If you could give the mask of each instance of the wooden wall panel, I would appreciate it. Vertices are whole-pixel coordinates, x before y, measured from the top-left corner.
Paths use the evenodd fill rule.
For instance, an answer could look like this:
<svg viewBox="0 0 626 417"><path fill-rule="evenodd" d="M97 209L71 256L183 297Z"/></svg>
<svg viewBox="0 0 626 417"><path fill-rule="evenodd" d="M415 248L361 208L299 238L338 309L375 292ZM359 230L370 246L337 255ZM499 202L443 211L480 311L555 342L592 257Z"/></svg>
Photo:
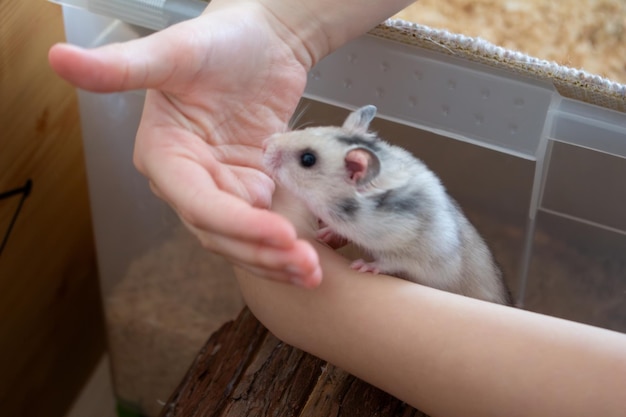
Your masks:
<svg viewBox="0 0 626 417"><path fill-rule="evenodd" d="M22 186L30 179L33 189L24 202L0 258L0 411L6 416L62 416L104 350L104 334L89 211L77 102L73 88L58 78L47 65L47 53L50 46L64 38L61 8L44 0L0 0L0 193ZM19 204L20 195L0 200L0 243Z"/></svg>

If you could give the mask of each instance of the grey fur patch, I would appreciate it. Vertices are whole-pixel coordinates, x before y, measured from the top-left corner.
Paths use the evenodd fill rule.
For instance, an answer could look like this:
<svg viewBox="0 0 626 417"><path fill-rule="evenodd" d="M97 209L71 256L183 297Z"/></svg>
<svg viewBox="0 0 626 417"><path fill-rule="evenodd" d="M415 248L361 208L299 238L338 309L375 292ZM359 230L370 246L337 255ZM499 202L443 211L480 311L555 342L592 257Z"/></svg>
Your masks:
<svg viewBox="0 0 626 417"><path fill-rule="evenodd" d="M350 197L344 199L338 203L337 207L339 212L342 217L346 217L353 218L360 207L356 199Z"/></svg>
<svg viewBox="0 0 626 417"><path fill-rule="evenodd" d="M350 146L355 145L370 149L375 152L381 149L376 139L370 139L364 136L358 135L353 135L351 136L340 136L336 139L345 144Z"/></svg>
<svg viewBox="0 0 626 417"><path fill-rule="evenodd" d="M423 198L419 191L408 192L404 189L392 189L369 198L374 201L376 210L391 212L417 212L420 208L420 204Z"/></svg>

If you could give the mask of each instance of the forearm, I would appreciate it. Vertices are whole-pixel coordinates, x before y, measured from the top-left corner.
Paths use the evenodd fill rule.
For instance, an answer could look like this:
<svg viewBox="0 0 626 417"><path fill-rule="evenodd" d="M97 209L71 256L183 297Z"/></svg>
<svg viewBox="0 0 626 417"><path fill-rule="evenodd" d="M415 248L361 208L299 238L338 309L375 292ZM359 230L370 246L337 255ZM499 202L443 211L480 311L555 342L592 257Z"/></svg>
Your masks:
<svg viewBox="0 0 626 417"><path fill-rule="evenodd" d="M626 405L622 390L626 383L626 336L616 333L446 293L393 278L357 273L348 269L348 262L324 246L318 245L325 280L316 290L304 290L239 273L239 281L248 305L261 321L281 339L339 366L432 415L459 416L513 415L528 416L581 415L622 416ZM301 222L299 230L310 235L310 228Z"/></svg>
<svg viewBox="0 0 626 417"><path fill-rule="evenodd" d="M281 339L341 367L403 400L433 415L458 416L516 415L525 416L590 415L617 416L623 414L626 404L621 387L626 386L626 336L472 300L384 277L362 276L331 266L327 255L323 253L322 258L325 279L318 290L302 290L240 274L240 285L250 307L263 323Z"/></svg>
<svg viewBox="0 0 626 417"><path fill-rule="evenodd" d="M255 2L248 0L213 0L207 9L227 7L235 2L251 4L255 3L263 5L270 13L276 24L282 26L284 38L296 52L307 52L299 57L304 65L309 69L327 55L351 40L363 34L391 16L414 2L416 0L346 0L342 1L330 0L259 0Z"/></svg>

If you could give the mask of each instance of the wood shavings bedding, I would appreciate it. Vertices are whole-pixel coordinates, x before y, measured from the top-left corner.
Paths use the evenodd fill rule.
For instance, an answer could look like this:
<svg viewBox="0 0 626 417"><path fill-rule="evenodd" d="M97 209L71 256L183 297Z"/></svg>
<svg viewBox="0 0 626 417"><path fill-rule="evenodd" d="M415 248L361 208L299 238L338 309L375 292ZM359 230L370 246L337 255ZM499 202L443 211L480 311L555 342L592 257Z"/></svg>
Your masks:
<svg viewBox="0 0 626 417"><path fill-rule="evenodd" d="M474 37L480 37L505 48L520 51L535 57L556 62L562 65L583 69L621 83L626 83L626 49L623 44L626 39L626 2L622 0L580 0L573 2L540 0L449 0L444 2L433 0L420 0L398 14L397 18Z"/></svg>

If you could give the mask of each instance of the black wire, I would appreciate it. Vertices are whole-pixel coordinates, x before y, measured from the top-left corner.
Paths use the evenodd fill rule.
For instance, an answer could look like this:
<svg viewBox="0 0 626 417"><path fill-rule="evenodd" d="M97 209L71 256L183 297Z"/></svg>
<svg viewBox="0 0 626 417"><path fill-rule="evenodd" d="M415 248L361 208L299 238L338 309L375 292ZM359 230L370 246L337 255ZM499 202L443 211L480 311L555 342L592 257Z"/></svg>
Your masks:
<svg viewBox="0 0 626 417"><path fill-rule="evenodd" d="M24 186L11 190L6 192L0 193L0 200L11 197L15 195L22 194L16 210L13 215L6 232L2 242L0 245L0 257L6 245L11 232L15 224L20 211L26 198L29 196L32 189L32 180L28 179Z"/></svg>

